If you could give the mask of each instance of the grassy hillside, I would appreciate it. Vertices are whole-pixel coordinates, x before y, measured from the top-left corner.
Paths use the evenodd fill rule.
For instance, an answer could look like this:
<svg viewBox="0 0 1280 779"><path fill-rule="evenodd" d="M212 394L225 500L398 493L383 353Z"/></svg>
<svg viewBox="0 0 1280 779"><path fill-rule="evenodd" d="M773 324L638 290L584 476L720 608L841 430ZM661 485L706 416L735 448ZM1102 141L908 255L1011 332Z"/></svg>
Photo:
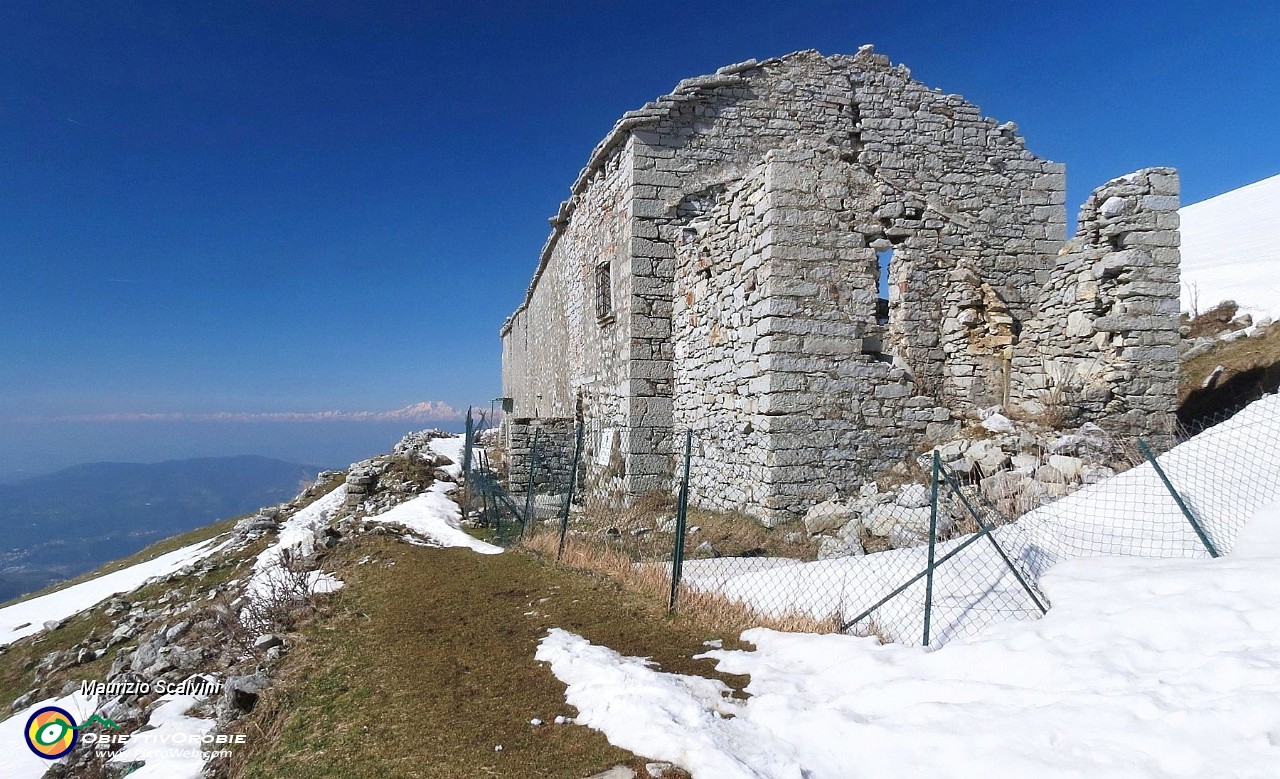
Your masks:
<svg viewBox="0 0 1280 779"><path fill-rule="evenodd" d="M1179 394L1179 420L1189 426L1224 411L1235 409L1280 387L1280 325L1270 327L1264 336L1239 339L1218 344L1212 350L1182 362L1182 382Z"/></svg>
<svg viewBox="0 0 1280 779"><path fill-rule="evenodd" d="M411 546L383 536L367 536L343 548L325 564L347 583L304 630L276 677L276 685L252 715L236 723L234 730L248 734L251 746L221 768L220 777L310 777L467 779L486 776L578 779L623 763L643 775L644 760L609 745L598 732L554 721L557 715L573 716L576 712L564 702L564 687L533 654L549 626L563 627L627 654L650 657L667 670L716 676L709 661L692 659L714 637L736 647L733 636L696 628L686 617L667 617L655 599L640 597L598 577L544 564L533 554L512 551L496 556ZM745 680L717 675L733 687Z"/></svg>

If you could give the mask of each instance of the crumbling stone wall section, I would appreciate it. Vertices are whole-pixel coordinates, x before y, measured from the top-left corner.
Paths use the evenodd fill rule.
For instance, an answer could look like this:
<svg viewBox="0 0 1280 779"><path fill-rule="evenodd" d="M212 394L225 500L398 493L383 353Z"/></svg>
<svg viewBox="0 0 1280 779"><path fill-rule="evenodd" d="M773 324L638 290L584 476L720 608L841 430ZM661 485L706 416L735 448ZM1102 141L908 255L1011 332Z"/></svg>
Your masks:
<svg viewBox="0 0 1280 779"><path fill-rule="evenodd" d="M556 216L525 301L503 327L504 388L515 401L513 417L578 417L602 438L585 445L610 454L591 457L587 482L606 483L632 497L670 486L685 427L699 429L707 483L695 486L694 502L745 508L771 520L852 487L867 474L946 432L978 409L1035 391L1018 376L1028 330L1049 339L1040 293L1059 279L1055 258L1066 236L1064 167L1031 154L1012 123L998 124L966 101L914 81L908 69L863 46L855 55L824 56L811 50L732 66L679 84L672 93L624 115L593 152ZM611 315L599 320L593 301L601 262L610 266ZM1163 335L1107 343L1142 363ZM878 254L889 252L887 317L877 315ZM1145 405L1131 398L1126 407L1150 415L1166 400L1161 383ZM1112 385L1127 370L1117 362Z"/></svg>
<svg viewBox="0 0 1280 779"><path fill-rule="evenodd" d="M1158 436L1172 432L1178 385L1179 304L1179 178L1174 168L1148 168L1110 181L1095 190L1080 210L1078 234L1063 247L1040 298L1038 316L1027 324L1014 364L1018 381L1015 390L1017 403L1032 413L1067 416L1064 421L1093 421L1114 434Z"/></svg>
<svg viewBox="0 0 1280 779"><path fill-rule="evenodd" d="M880 353L883 329L875 320L877 258L861 233L846 228L861 204L879 199L876 182L864 172L846 166L830 149L795 148L768 152L762 162L703 215L671 230L678 231L673 336L675 343L675 429L694 429L696 442L690 495L699 505L745 510L770 523L785 519L834 494L850 495L871 475L904 459L935 425L947 426L953 417L932 398L919 395L908 371Z"/></svg>
<svg viewBox="0 0 1280 779"><path fill-rule="evenodd" d="M863 51L855 59L866 63L856 75L861 149L857 160L889 191L871 218L883 226L878 236L871 225L863 230L879 250L894 246L894 263L890 269L890 312L886 349L904 362L924 388L958 411L994 402L990 388L999 386L1007 374L1006 362L985 351L947 341L948 334L955 336L955 318L971 300L971 282L963 268L976 275L1014 323L1033 316L1035 301L1025 291L1038 290L1065 235L1065 167L1036 157L1026 148L1013 123L998 124L958 95L947 95L912 80L906 66L890 67L887 58Z"/></svg>
<svg viewBox="0 0 1280 779"><path fill-rule="evenodd" d="M533 490L535 494L558 494L567 488L576 438L576 424L573 418L542 418L538 419L512 419L505 426L509 468L507 476L509 492L514 495L525 495L530 481L530 471L533 470ZM536 435L536 457L534 452Z"/></svg>

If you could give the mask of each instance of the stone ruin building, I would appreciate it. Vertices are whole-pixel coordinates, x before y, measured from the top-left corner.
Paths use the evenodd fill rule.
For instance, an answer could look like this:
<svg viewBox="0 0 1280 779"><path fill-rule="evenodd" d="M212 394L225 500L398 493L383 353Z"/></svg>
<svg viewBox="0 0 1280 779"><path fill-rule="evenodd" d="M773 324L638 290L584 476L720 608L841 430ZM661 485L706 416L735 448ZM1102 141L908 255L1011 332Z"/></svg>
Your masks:
<svg viewBox="0 0 1280 779"><path fill-rule="evenodd" d="M959 430L961 421L994 404L1033 417L1095 422L1115 434L1158 434L1170 431L1176 406L1179 278L1177 171L1152 167L1112 180L1095 190L1081 210L1075 238L1067 239L1064 166L1031 154L1014 125L983 117L976 106L913 80L909 70L864 46L854 55L823 56L814 50L728 66L711 75L681 81L673 92L623 116L593 152L555 216L525 300L501 327L504 394L512 400L505 425L514 476L534 430L569 450L576 419L587 425L582 474L589 486L630 497L669 487L687 429L694 430L692 504L746 511L772 524L837 493L848 496L873 475ZM887 264L887 296L878 293Z"/></svg>

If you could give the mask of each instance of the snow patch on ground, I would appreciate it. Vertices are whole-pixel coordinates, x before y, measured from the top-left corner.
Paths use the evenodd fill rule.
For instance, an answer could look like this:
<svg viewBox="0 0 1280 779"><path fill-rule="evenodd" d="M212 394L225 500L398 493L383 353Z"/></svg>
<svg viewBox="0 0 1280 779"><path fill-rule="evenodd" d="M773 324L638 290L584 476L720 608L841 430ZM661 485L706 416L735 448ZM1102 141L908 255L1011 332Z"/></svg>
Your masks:
<svg viewBox="0 0 1280 779"><path fill-rule="evenodd" d="M1235 554L1218 559L1097 558L1066 560L1042 579L1055 607L1040 621L997 625L974 639L958 639L933 652L851 636L791 634L756 628L743 634L755 651L708 651L722 672L750 675L746 701L731 700L717 681L660 672L641 659L628 658L556 628L542 641L537 654L568 687L566 699L581 711L576 721L604 732L611 742L647 757L679 763L699 779L834 779L854 776L1035 777L1273 777L1280 762L1280 502L1258 511L1239 538Z"/></svg>
<svg viewBox="0 0 1280 779"><path fill-rule="evenodd" d="M0 609L0 647L42 631L44 622L61 620L94 606L117 594L131 591L145 584L148 580L170 574L221 549L226 542L219 543L217 538L178 549L151 560L34 598Z"/></svg>
<svg viewBox="0 0 1280 779"><path fill-rule="evenodd" d="M78 691L66 696L52 698L33 704L0 722L0 743L4 756L0 761L0 779L40 779L51 766L64 760L49 760L37 756L26 746L24 732L28 720L34 712L47 706L58 707L69 713L78 723L83 723L98 709L98 696L82 696Z"/></svg>
<svg viewBox="0 0 1280 779"><path fill-rule="evenodd" d="M366 521L400 524L425 539L427 545L439 547L465 547L482 554L499 554L503 549L473 537L461 529L461 508L448 496L458 485L436 480L425 493L380 514L366 517ZM429 444L433 452L449 457L454 464L442 467L455 478L461 478L465 438L461 436L432 439Z"/></svg>
<svg viewBox="0 0 1280 779"><path fill-rule="evenodd" d="M461 508L447 495L455 489L456 485L444 482L435 482L427 492L378 515L367 517L366 521L399 524L423 537L430 545L441 547L466 547L483 554L497 554L503 552L502 548L473 537L461 529Z"/></svg>
<svg viewBox="0 0 1280 779"><path fill-rule="evenodd" d="M1009 553L1022 560L1036 580L1064 559L1103 555L1205 557L1209 555L1150 464L1146 463L1033 511L992 533ZM739 557L686 562L684 583L696 588L718 591L775 617L797 612L822 620L838 614L845 620L858 616L927 565L927 545L861 556L792 564L755 562L748 568ZM1280 460L1271 453L1280 452L1280 396L1268 396L1157 458L1163 468L1198 514L1220 550L1230 551L1236 542L1242 511L1251 512L1280 498ZM990 543L978 542L935 572L935 591L946 594L935 601L933 636L940 641L973 632L992 620L1037 619L1040 614ZM878 628L895 641L918 641L924 624L922 606L880 611ZM898 597L897 604L923 604L926 584L922 579ZM1235 436L1250 443L1239 448L1231 468L1222 468L1224 448ZM938 545L939 558L969 540L966 536Z"/></svg>
<svg viewBox="0 0 1280 779"><path fill-rule="evenodd" d="M343 507L346 495L346 485L341 485L297 512L282 523L275 543L263 550L255 560L253 573L244 591L249 598L262 598L282 588L289 589L286 579L288 575L281 565L281 559L285 550L295 555L305 556L314 550L316 532L327 524L334 514ZM320 593L331 592L341 587L343 583L331 575L321 571L311 571L309 575L309 588L311 592Z"/></svg>
<svg viewBox="0 0 1280 779"><path fill-rule="evenodd" d="M429 443L431 450L438 454L446 456L453 461L453 465L441 466L456 479L462 477L462 466L465 444L465 436L451 436L453 437L432 439Z"/></svg>
<svg viewBox="0 0 1280 779"><path fill-rule="evenodd" d="M159 699L159 705L151 712L146 729L131 735L129 742L107 762L121 766L134 762L146 763L142 767L128 774L132 779L201 779L205 762L202 752L210 752L220 748L215 745L201 745L199 739L213 730L216 723L213 719L187 716L187 712L204 698L192 695L168 695Z"/></svg>

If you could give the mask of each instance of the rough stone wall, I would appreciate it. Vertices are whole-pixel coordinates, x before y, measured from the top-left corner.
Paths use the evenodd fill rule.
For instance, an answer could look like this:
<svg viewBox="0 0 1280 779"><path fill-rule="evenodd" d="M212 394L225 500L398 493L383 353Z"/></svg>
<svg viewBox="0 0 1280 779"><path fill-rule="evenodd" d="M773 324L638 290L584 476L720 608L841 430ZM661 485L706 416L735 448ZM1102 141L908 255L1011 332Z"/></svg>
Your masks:
<svg viewBox="0 0 1280 779"><path fill-rule="evenodd" d="M910 373L881 352L883 328L875 321L877 259L863 235L847 227L882 196L870 175L846 165L827 148L775 150L705 214L678 228L674 325L675 355L675 429L694 429L697 443L690 494L699 505L745 510L770 523L796 514L834 493L849 495L870 475L901 460L938 425L950 431L951 414L930 397L920 395Z"/></svg>
<svg viewBox="0 0 1280 779"><path fill-rule="evenodd" d="M1174 168L1148 168L1110 181L1095 190L1081 208L1077 235L1063 247L1048 281L1041 292L1038 316L1026 325L1015 359L1016 401L1030 412L1096 422L1115 435L1162 435L1172 431L1177 403L1179 324L1179 178Z"/></svg>
<svg viewBox="0 0 1280 779"><path fill-rule="evenodd" d="M858 74L859 160L887 190L881 204L871 216L882 225L880 238L894 244L886 350L905 362L922 386L958 411L994 402L990 388L999 386L1007 374L1003 361L947 341L951 308L970 296L967 281L956 272L968 266L1016 321L1032 316L1035 303L1025 292L1039 288L1065 235L1065 167L1036 157L1027 150L1013 123L997 124L959 96L942 94L911 79L908 68L890 66L887 60L864 52L858 58L876 62ZM869 228L862 229L869 238L878 237Z"/></svg>
<svg viewBox="0 0 1280 779"><path fill-rule="evenodd" d="M612 453L590 458L610 465L596 476L632 496L668 487L686 426L703 432L699 455L710 469L693 496L697 503L757 508L769 517L802 510L815 499L843 490L978 408L1028 394L1014 385L1023 335L1037 313L1065 234L1065 168L1029 153L1012 123L998 124L966 101L911 80L910 71L865 47L855 55L824 57L813 50L735 66L680 83L672 93L624 115L596 149L558 212L528 295L503 328L504 385L518 416L580 416L593 432L585 446ZM615 316L604 328L594 319L592 270L602 256L611 260ZM887 322L876 317L877 252L892 250Z"/></svg>
<svg viewBox="0 0 1280 779"><path fill-rule="evenodd" d="M690 499L693 504L731 509L760 505L768 495L768 432L761 424L760 401L770 383L761 366L760 348L768 342L758 334L760 319L770 311L762 278L766 256L772 251L767 226L771 205L765 185L766 168L753 170L700 219L667 229L676 248L673 318L674 378L673 426L677 430L693 429L696 442L691 463Z"/></svg>
<svg viewBox="0 0 1280 779"><path fill-rule="evenodd" d="M628 209L632 193L631 150L620 146L584 184L575 218L558 224L545 252L546 260L524 306L508 320L503 329L503 392L513 399L512 417L571 417L577 415L580 396L589 414L625 423L624 379L629 369L628 330L631 313L628 270L631 221ZM598 320L594 297L596 267L602 263L610 264L613 315L605 321Z"/></svg>
<svg viewBox="0 0 1280 779"><path fill-rule="evenodd" d="M572 418L543 418L539 419L512 419L505 425L508 460L508 491L514 495L524 495L528 489L531 467L533 471L533 490L535 494L556 494L564 492L568 485L576 436L576 423ZM535 434L537 450L534 458Z"/></svg>

